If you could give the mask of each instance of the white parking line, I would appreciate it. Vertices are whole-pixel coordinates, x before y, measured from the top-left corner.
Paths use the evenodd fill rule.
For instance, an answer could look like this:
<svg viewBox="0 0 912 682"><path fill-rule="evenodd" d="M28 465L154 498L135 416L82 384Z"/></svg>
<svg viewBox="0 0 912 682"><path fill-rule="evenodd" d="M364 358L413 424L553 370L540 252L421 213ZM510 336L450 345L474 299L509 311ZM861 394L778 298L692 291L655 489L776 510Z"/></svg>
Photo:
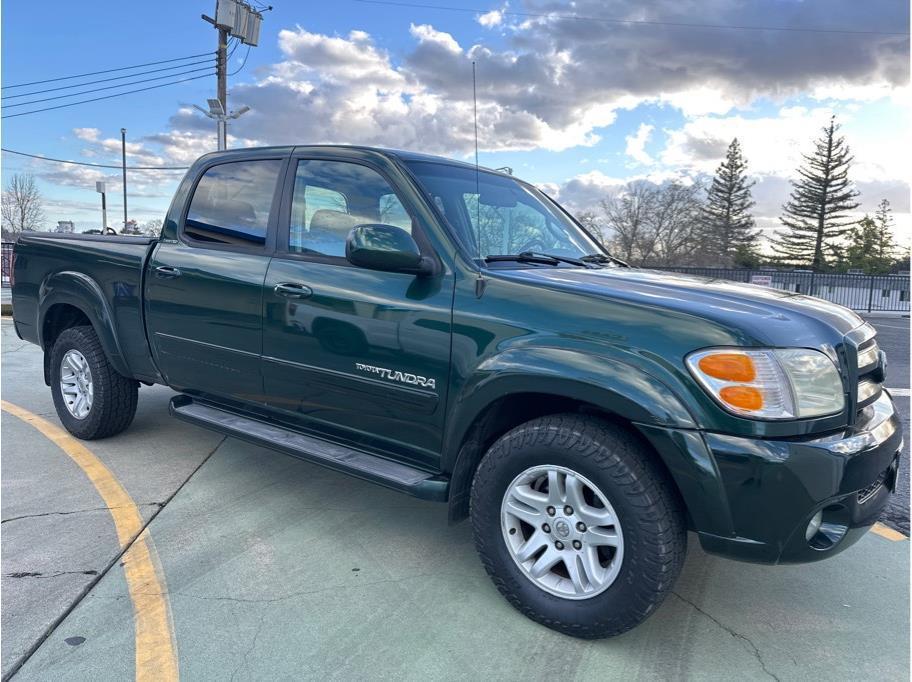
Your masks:
<svg viewBox="0 0 912 682"><path fill-rule="evenodd" d="M910 389L888 388L888 392L894 397L910 397Z"/></svg>

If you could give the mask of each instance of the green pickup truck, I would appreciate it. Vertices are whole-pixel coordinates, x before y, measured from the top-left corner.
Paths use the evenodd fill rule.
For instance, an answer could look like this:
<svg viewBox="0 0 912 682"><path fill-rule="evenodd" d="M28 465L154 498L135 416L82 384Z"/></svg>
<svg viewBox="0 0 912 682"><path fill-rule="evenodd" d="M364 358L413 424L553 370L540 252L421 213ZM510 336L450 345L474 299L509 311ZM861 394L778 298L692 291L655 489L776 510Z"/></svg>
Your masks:
<svg viewBox="0 0 912 682"><path fill-rule="evenodd" d="M16 333L44 350L44 374L62 424L80 439L108 437L127 428L135 412L139 385L164 384L177 391L169 410L177 418L423 498L447 503L452 522L470 517L481 560L499 590L523 614L553 629L587 639L620 634L655 612L680 573L690 530L707 552L762 563L808 562L830 557L853 544L877 520L895 487L902 434L891 396L882 388L886 363L872 327L846 308L810 297L772 289L632 268L613 257L570 215L535 187L505 174L437 157L360 147L307 146L235 150L202 156L182 180L158 238L26 234L15 244L13 302Z"/></svg>

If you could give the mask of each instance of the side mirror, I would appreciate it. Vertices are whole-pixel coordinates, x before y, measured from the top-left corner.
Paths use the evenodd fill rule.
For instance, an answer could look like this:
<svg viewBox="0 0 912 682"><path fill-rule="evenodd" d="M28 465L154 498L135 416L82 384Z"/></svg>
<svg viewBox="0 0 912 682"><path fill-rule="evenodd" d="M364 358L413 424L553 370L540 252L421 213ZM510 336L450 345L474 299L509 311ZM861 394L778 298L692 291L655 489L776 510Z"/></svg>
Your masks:
<svg viewBox="0 0 912 682"><path fill-rule="evenodd" d="M376 223L357 225L349 231L346 241L346 259L354 265L369 269L385 271L411 273L417 275L428 275L434 273L434 264L432 259L423 257L417 244L409 233L396 226Z"/></svg>

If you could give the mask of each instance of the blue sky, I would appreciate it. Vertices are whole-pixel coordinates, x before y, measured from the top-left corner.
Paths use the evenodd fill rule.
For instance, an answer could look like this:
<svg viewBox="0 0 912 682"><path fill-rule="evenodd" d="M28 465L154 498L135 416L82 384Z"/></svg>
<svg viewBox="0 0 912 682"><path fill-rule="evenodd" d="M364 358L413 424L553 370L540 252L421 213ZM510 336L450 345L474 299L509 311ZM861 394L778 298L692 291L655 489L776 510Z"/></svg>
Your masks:
<svg viewBox="0 0 912 682"><path fill-rule="evenodd" d="M570 4L538 0L445 4L480 11L457 11L356 2L306 3L277 0L274 10L265 14L259 47L251 49L244 69L230 80L229 107L252 106L233 129L232 145L328 142L377 144L463 157L471 155L471 60L477 61L481 163L494 167L507 166L555 194L575 211L586 210L633 178L696 180L714 169L731 137L738 135L756 179L757 223L772 235L795 168L822 122L835 112L856 155L855 176L867 211L883 197L891 199L904 242L910 226L908 174L899 150L909 144L908 37L748 31L618 25L600 19L639 19L749 25L892 31L908 26L908 6L889 0L861 4L842 0L740 0L631 2L583 0ZM3 86L215 50L215 30L199 17L214 12L214 0L191 2L4 3L2 20ZM128 96L2 121L3 147L37 154L100 163L119 163L119 129L128 128L128 165L183 165L215 145L210 122L188 107L214 95L214 77ZM49 223L72 218L82 230L100 223L94 180L108 181L110 222L120 212L120 173L27 160L3 154L3 172L34 172L45 196ZM136 173L130 175L130 215L141 222L162 216L180 173ZM247 48L236 49L228 70L240 68Z"/></svg>

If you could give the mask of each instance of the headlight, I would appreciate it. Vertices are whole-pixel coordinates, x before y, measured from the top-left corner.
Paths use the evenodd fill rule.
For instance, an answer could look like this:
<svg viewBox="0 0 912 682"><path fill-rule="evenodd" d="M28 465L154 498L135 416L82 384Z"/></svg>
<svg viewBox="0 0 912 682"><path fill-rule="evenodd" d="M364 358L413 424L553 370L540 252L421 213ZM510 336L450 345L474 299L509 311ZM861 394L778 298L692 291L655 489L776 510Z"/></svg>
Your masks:
<svg viewBox="0 0 912 682"><path fill-rule="evenodd" d="M739 415L765 420L807 418L837 413L843 410L845 403L843 384L837 368L832 360L822 352L806 349L745 350L725 348L718 348L691 353L685 360L688 368L703 388L727 410Z"/></svg>

